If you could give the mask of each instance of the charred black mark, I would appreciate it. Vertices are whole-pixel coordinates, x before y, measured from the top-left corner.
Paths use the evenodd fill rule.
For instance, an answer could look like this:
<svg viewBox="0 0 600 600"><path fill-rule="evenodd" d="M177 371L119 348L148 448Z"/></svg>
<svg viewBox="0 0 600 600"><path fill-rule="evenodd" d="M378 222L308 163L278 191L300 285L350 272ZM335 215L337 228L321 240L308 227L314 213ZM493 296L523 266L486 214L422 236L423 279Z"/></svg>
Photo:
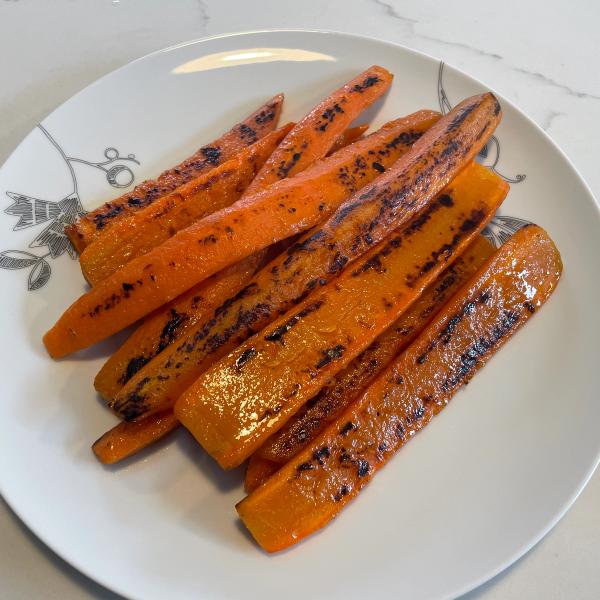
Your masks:
<svg viewBox="0 0 600 600"><path fill-rule="evenodd" d="M130 421L140 416L145 413L147 409L146 402L146 396L141 393L142 390L150 380L150 378L145 377L136 385L134 390L128 394L124 399L119 402L115 403L113 408L123 416L126 421Z"/></svg>
<svg viewBox="0 0 600 600"><path fill-rule="evenodd" d="M345 436L350 432L355 429L355 424L350 421L349 421L341 428L340 433L340 435Z"/></svg>
<svg viewBox="0 0 600 600"><path fill-rule="evenodd" d="M358 477L362 477L366 476L369 472L370 468L370 466L369 462L364 459L359 459L357 462L357 473Z"/></svg>
<svg viewBox="0 0 600 600"><path fill-rule="evenodd" d="M97 230L101 229L112 219L121 213L124 209L122 205L116 205L107 211L102 213L96 214L93 219L95 226Z"/></svg>
<svg viewBox="0 0 600 600"><path fill-rule="evenodd" d="M508 310L503 310L498 322L494 327L488 339L481 337L460 356L460 361L457 370L450 376L445 379L442 384L442 391L447 392L453 389L470 378L484 356L490 352L506 335L510 333L518 321L520 317L518 313Z"/></svg>
<svg viewBox="0 0 600 600"><path fill-rule="evenodd" d="M455 234L450 242L444 244L439 248L432 252L430 256L418 270L416 274L408 274L406 277L406 282L409 287L414 287L417 281L424 275L434 268L440 260L446 260L453 255L457 247L465 235L470 233L476 229L485 218L486 214L483 210L473 210L469 218L464 219L459 228L459 232Z"/></svg>
<svg viewBox="0 0 600 600"><path fill-rule="evenodd" d="M212 147L208 146L208 147L201 148L200 152L201 152L205 159L208 164L214 165L218 165L221 157L221 152L220 148L216 147Z"/></svg>
<svg viewBox="0 0 600 600"><path fill-rule="evenodd" d="M255 283L250 283L250 284L241 289L236 295L228 299L219 307L215 309L214 313L215 317L219 316L225 313L227 313L233 304L257 291L258 285Z"/></svg>
<svg viewBox="0 0 600 600"><path fill-rule="evenodd" d="M380 174L381 173L385 172L385 168L381 163L377 162L373 162L372 165L373 169L377 170Z"/></svg>
<svg viewBox="0 0 600 600"><path fill-rule="evenodd" d="M128 363L124 372L119 379L118 382L124 385L126 383L139 371L151 360L152 356L149 357L142 355L130 359Z"/></svg>
<svg viewBox="0 0 600 600"><path fill-rule="evenodd" d="M294 243L286 252L287 256L283 263L284 268L288 269L293 262L297 254L301 252L313 252L318 241L322 239L326 234L322 231L318 231L301 241Z"/></svg>
<svg viewBox="0 0 600 600"><path fill-rule="evenodd" d="M332 222L334 226L336 226L343 222L352 212L363 204L364 203L360 201L356 202L350 203L345 203L337 209L332 218Z"/></svg>
<svg viewBox="0 0 600 600"><path fill-rule="evenodd" d="M295 152L289 161L284 160L280 162L277 172L278 176L282 179L286 178L291 170L296 164L302 156L302 152Z"/></svg>
<svg viewBox="0 0 600 600"><path fill-rule="evenodd" d="M422 406L418 406L406 419L406 423L410 425L411 424L422 418L425 413L425 408Z"/></svg>
<svg viewBox="0 0 600 600"><path fill-rule="evenodd" d="M377 76L369 76L360 84L356 84L352 87L352 91L360 93L378 83L381 79Z"/></svg>
<svg viewBox="0 0 600 600"><path fill-rule="evenodd" d="M201 242L202 243L206 245L206 244L211 243L216 243L218 238L213 234L209 234L209 235L202 239Z"/></svg>
<svg viewBox="0 0 600 600"><path fill-rule="evenodd" d="M312 464L308 462L306 462L299 464L296 468L297 471L300 472L311 470L315 468Z"/></svg>
<svg viewBox="0 0 600 600"><path fill-rule="evenodd" d="M182 324L187 321L188 317L185 313L178 313L173 307L169 314L169 319L164 326L160 334L159 343L156 354L161 352L176 339L178 331Z"/></svg>
<svg viewBox="0 0 600 600"><path fill-rule="evenodd" d="M255 348L248 348L241 353L236 360L234 364L235 368L238 372L255 356L256 356L257 352Z"/></svg>
<svg viewBox="0 0 600 600"><path fill-rule="evenodd" d="M349 260L347 256L343 256L340 252L336 252L328 268L328 274L335 274L341 271L345 266Z"/></svg>
<svg viewBox="0 0 600 600"><path fill-rule="evenodd" d="M321 117L322 121L320 125L317 126L317 130L321 131L325 131L330 123L333 122L337 115L345 112L337 102L333 106L328 108L322 113Z"/></svg>
<svg viewBox="0 0 600 600"><path fill-rule="evenodd" d="M351 275L355 277L372 269L378 273L382 273L386 270L383 264L382 258L389 256L392 252L400 247L402 242L402 238L398 236L391 239L380 251L364 262L362 264L359 268L353 271Z"/></svg>
<svg viewBox="0 0 600 600"><path fill-rule="evenodd" d="M438 198L438 202L443 206L449 208L453 206L454 202L451 196L447 194L441 194Z"/></svg>
<svg viewBox="0 0 600 600"><path fill-rule="evenodd" d="M271 107L268 109L263 110L254 118L255 122L259 125L263 125L273 120L275 116L275 110Z"/></svg>
<svg viewBox="0 0 600 600"><path fill-rule="evenodd" d="M258 137L256 131L247 125L243 123L239 126L240 135L243 141L249 145L257 141Z"/></svg>
<svg viewBox="0 0 600 600"><path fill-rule="evenodd" d="M130 291L131 291L135 288L135 284L125 282L123 283L122 284L122 288L125 293L125 296L128 297Z"/></svg>
<svg viewBox="0 0 600 600"><path fill-rule="evenodd" d="M477 107L479 103L472 103L460 109L459 109L456 115L451 122L447 128L447 132L451 132L457 129L466 119Z"/></svg>
<svg viewBox="0 0 600 600"><path fill-rule="evenodd" d="M263 337L266 341L277 342L282 342L285 335L288 332L304 318L308 315L317 310L323 305L324 301L322 300L318 300L308 305L285 322Z"/></svg>
<svg viewBox="0 0 600 600"><path fill-rule="evenodd" d="M403 440L405 435L405 429L402 424L397 424L396 429L396 434L399 439Z"/></svg>
<svg viewBox="0 0 600 600"><path fill-rule="evenodd" d="M330 458L330 450L328 446L324 446L313 453L312 458L317 461L320 465L324 465L325 459Z"/></svg>
<svg viewBox="0 0 600 600"><path fill-rule="evenodd" d="M343 355L346 348L343 345L339 344L335 346L322 351L323 357L318 362L315 366L316 369L320 369L324 367L333 361L340 359Z"/></svg>
<svg viewBox="0 0 600 600"><path fill-rule="evenodd" d="M294 384L293 384L292 388L286 397L289 399L290 398L295 397L298 393L300 389L300 384L296 383Z"/></svg>
<svg viewBox="0 0 600 600"><path fill-rule="evenodd" d="M501 107L499 102L495 96L493 95L491 96L493 97L495 104L494 111L494 115L497 116L501 111Z"/></svg>
<svg viewBox="0 0 600 600"><path fill-rule="evenodd" d="M338 502L341 501L344 496L348 495L348 494L350 490L348 486L344 485L340 488L340 490L334 496L334 501Z"/></svg>
<svg viewBox="0 0 600 600"><path fill-rule="evenodd" d="M528 311L532 314L535 313L536 308L534 304L533 303L529 301L525 301L523 304Z"/></svg>
<svg viewBox="0 0 600 600"><path fill-rule="evenodd" d="M396 385L403 385L404 383L404 378L401 376L397 376L395 380Z"/></svg>

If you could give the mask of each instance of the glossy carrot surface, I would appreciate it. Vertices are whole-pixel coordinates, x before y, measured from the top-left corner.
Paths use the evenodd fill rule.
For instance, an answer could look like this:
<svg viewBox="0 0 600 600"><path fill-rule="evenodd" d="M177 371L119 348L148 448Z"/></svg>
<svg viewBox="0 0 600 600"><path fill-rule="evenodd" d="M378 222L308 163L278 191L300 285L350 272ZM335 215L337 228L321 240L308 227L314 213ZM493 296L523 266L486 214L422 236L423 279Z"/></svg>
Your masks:
<svg viewBox="0 0 600 600"><path fill-rule="evenodd" d="M481 235L464 253L436 278L413 305L387 330L378 337L373 344L358 356L313 398L306 403L284 426L266 441L256 454L261 458L281 464L288 461L305 447L361 393L397 355L410 345L449 298L493 253L494 247Z"/></svg>
<svg viewBox="0 0 600 600"><path fill-rule="evenodd" d="M400 316L404 313L443 269L457 257L492 217L508 191L508 184L479 164L472 164L414 220L375 247L326 286L310 295L303 302L247 341L204 373L177 401L174 414L223 468L233 468L248 458L273 433L283 426L296 411Z"/></svg>
<svg viewBox="0 0 600 600"><path fill-rule="evenodd" d="M331 268L341 250L350 261L364 253L363 247L353 245L356 232L328 221L321 227L317 227L291 246L287 251L262 269L239 294L223 303L205 323L198 323L181 341L149 364L125 386L115 399L113 407L120 415L135 418L147 413L171 407L179 396L206 368L302 299L317 286L321 286L336 276L336 270ZM375 133L354 145L350 160L355 161L357 147L361 149L358 157L365 160L372 156L379 167L361 172L361 177L352 180L353 187L360 188L379 175L378 168L388 168L400 156L408 151L414 141L439 119L439 114L428 111L423 111L395 121L395 125Z"/></svg>
<svg viewBox="0 0 600 600"><path fill-rule="evenodd" d="M269 552L284 549L327 524L372 478L377 471L417 432L445 407L456 391L470 379L509 338L521 326L542 306L557 285L562 268L559 252L546 232L537 226L529 226L516 233L475 275L450 301L419 337L347 410L304 450L237 506L240 517L260 545Z"/></svg>
<svg viewBox="0 0 600 600"><path fill-rule="evenodd" d="M157 179L147 180L121 196L82 216L74 223L65 227L65 232L78 252L82 252L85 247L105 231L111 225L145 207L184 184L234 157L242 149L254 143L276 128L283 102L283 94L279 94L267 102L221 137L202 147L198 151L178 165L162 173Z"/></svg>
<svg viewBox="0 0 600 600"><path fill-rule="evenodd" d="M299 173L315 160L326 156L346 128L366 109L385 93L391 84L393 77L386 69L375 65L366 70L329 95L312 109L305 117L301 119L268 160L248 189L248 195L282 179Z"/></svg>
<svg viewBox="0 0 600 600"><path fill-rule="evenodd" d="M143 255L164 242L181 230L206 216L232 204L239 199L258 171L293 125L289 124L263 137L264 138L249 147L242 150L228 161L185 184L146 207L112 225L108 230L87 246L80 256L80 265L85 278L91 285L95 285L127 264L130 260Z"/></svg>

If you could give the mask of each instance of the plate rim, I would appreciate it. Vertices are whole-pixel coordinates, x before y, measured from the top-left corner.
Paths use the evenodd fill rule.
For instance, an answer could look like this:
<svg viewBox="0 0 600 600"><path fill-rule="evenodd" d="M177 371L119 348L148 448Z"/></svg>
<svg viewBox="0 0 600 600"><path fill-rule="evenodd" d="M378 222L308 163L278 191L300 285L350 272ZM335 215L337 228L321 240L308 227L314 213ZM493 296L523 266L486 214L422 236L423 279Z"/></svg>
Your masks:
<svg viewBox="0 0 600 600"><path fill-rule="evenodd" d="M171 52L181 48L220 39L262 34L285 33L316 34L350 38L387 45L430 61L441 62L441 58L388 39L358 33L316 28L266 28L223 33L191 39L158 49L131 60L103 75L82 88L48 112L38 124L42 124L71 101L115 74L129 68L136 63L146 60L156 55ZM600 464L600 446L591 466L572 493L555 515L539 533L523 544L506 560L477 579L442 597L455 598L464 595L491 580L515 563L534 547L552 530L571 508L588 483ZM67 564L95 583L126 598L136 597L116 583L93 573L74 556L63 548L59 548L60 542L49 540L45 533L25 516L6 491L6 487L0 477L0 494L13 514L51 551ZM565 162L580 182L596 208L597 217L600 222L600 202L582 174L567 154L549 134L520 108L484 80L473 76L451 63L443 61L446 66L467 79L485 87L530 124L551 146ZM23 138L11 152L0 166L0 172L10 162L36 128L37 123Z"/></svg>

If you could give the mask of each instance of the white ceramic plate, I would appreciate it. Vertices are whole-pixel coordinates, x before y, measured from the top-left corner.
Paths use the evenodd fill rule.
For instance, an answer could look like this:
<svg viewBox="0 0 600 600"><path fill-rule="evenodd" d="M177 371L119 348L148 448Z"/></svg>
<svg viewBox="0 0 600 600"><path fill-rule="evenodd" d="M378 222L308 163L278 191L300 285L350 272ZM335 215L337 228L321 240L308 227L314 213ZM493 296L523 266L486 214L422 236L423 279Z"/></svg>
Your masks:
<svg viewBox="0 0 600 600"><path fill-rule="evenodd" d="M502 570L540 539L573 502L597 464L600 451L598 385L598 261L600 245L598 208L584 182L558 148L536 125L503 99L504 118L483 162L515 182L501 214L534 221L547 229L563 254L565 273L557 291L545 307L415 440L411 442L333 524L292 550L269 557L253 544L235 517L234 503L242 497L241 470L223 474L184 431L120 468L101 468L90 451L90 443L115 422L93 392L92 379L114 342L60 362L52 362L41 347L41 335L84 288L79 269L60 233L60 219L80 202L88 210L120 192L114 185L138 182L179 161L279 90L287 94L283 119L298 118L323 95L372 63L384 65L396 75L391 93L368 115L375 125L423 107L444 108L487 87L433 59L392 44L354 36L316 32L257 32L202 40L155 53L114 72L66 102L27 137L0 171L0 251L1 314L0 482L2 494L27 525L54 550L86 574L124 595L147 598L238 597L254 598L365 597L441 598L462 594ZM513 220L496 220L493 231L500 236L510 234Z"/></svg>

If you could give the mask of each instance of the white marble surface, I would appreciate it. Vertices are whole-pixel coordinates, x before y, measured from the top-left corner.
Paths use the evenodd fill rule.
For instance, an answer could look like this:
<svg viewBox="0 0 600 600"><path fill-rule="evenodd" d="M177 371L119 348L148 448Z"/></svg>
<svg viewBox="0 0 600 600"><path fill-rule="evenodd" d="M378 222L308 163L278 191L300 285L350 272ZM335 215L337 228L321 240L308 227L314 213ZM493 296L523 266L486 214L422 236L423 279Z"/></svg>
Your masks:
<svg viewBox="0 0 600 600"><path fill-rule="evenodd" d="M597 31L600 25L600 4L593 0L570 3L553 0L483 2L479 0L445 3L428 0L180 0L173 2L153 0L0 0L0 133L0 164L34 125L79 89L124 63L152 51L182 41L225 32L273 28L313 28L354 32L394 41L439 57L483 80L520 106L557 141L583 174L596 196L600 198L600 170L596 167L600 151L600 47ZM467 596L471 599L594 599L600 597L600 472L596 474L569 513L548 536L511 568ZM0 503L0 598L117 598L64 563L33 536L4 503Z"/></svg>

